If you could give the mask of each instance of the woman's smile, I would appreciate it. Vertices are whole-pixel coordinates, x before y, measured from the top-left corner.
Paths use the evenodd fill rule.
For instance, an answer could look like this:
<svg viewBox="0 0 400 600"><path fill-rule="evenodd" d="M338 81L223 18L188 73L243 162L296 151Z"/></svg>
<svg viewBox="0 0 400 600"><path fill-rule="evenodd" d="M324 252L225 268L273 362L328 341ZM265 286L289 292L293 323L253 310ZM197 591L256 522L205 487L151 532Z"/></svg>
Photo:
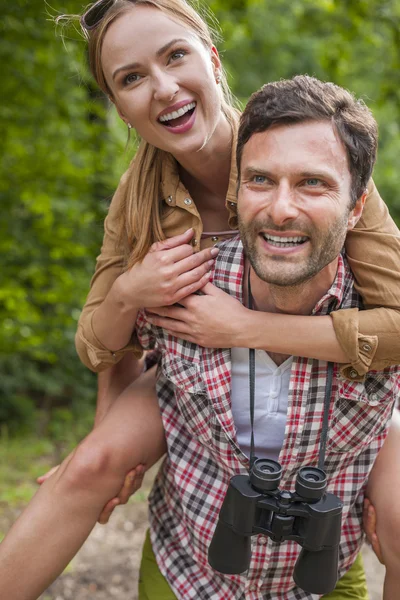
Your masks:
<svg viewBox="0 0 400 600"><path fill-rule="evenodd" d="M196 101L182 101L177 103L161 112L160 116L158 117L158 121L168 130L175 134L184 133L190 130L194 124L196 116L195 117L196 109Z"/></svg>

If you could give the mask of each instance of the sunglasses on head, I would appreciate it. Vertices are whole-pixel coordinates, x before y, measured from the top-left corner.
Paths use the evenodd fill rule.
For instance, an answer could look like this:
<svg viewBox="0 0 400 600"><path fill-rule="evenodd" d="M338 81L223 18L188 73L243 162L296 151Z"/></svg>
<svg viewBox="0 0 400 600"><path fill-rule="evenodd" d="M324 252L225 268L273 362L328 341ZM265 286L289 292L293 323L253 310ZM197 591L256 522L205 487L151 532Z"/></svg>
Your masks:
<svg viewBox="0 0 400 600"><path fill-rule="evenodd" d="M115 0L98 0L83 14L80 20L81 26L86 30L91 30L95 28L101 21L111 6L114 4Z"/></svg>

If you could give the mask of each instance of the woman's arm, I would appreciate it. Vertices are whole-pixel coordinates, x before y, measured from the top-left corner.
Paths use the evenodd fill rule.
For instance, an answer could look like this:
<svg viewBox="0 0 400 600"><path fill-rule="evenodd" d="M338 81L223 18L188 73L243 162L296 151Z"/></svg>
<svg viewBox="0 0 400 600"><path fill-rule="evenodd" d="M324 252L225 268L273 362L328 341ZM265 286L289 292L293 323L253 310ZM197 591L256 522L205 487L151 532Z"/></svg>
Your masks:
<svg viewBox="0 0 400 600"><path fill-rule="evenodd" d="M349 309L336 311L329 316L296 316L249 311L236 300L209 284L203 290L204 296L193 296L180 302L183 307L163 307L155 309L158 316L151 317L154 324L164 327L173 334L206 347L253 347L273 352L344 363L342 370L343 374L355 379L372 369L380 369L400 362L400 235L372 181L363 214L355 230L349 232L346 246L349 260L357 282L357 287L368 310ZM380 308L371 308L374 304Z"/></svg>
<svg viewBox="0 0 400 600"><path fill-rule="evenodd" d="M136 358L141 356L141 349L134 337L134 327L138 309L145 306L153 306L159 304L172 304L188 294L193 293L208 281L208 273L212 265L212 259L219 252L211 247L195 254L190 242L193 233L190 229L184 233L155 244L142 262L124 272L126 250L121 245L118 235L118 222L121 212L120 208L126 179L122 178L121 183L112 201L105 223L105 231L101 253L97 260L95 273L91 282L91 287L79 321L76 342L77 351L83 363L90 369L98 372L113 366L128 352L133 352Z"/></svg>
<svg viewBox="0 0 400 600"><path fill-rule="evenodd" d="M281 354L290 354L345 363L348 359L337 340L331 318L327 316L314 316L286 315L253 311L246 308L237 300L210 283L202 289L203 295L194 295L180 301L181 307L161 307L146 311L150 322L166 329L172 334L205 347L251 347Z"/></svg>
<svg viewBox="0 0 400 600"><path fill-rule="evenodd" d="M332 314L333 323L338 340L352 363L346 367L354 369L362 375L372 368L378 370L400 362L400 232L390 215L374 184L371 179L368 189L368 195L361 218L354 229L348 233L346 240L346 254L356 281L355 286L362 297L366 310L338 311Z"/></svg>

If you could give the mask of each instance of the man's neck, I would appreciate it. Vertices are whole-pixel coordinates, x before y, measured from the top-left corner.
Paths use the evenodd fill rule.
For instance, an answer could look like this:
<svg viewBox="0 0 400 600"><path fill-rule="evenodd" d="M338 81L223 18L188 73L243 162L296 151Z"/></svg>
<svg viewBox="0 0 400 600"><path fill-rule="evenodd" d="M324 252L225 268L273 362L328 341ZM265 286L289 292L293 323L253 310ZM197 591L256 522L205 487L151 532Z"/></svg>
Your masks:
<svg viewBox="0 0 400 600"><path fill-rule="evenodd" d="M307 315L311 314L313 309L319 300L324 296L331 286L335 278L337 270L338 260L336 259L311 279L298 285L290 286L277 286L264 281L259 278L251 267L250 279L251 283L251 290L255 309L259 311L289 314Z"/></svg>
<svg viewBox="0 0 400 600"><path fill-rule="evenodd" d="M253 300L253 308L260 311L289 314L306 315L310 314L319 300L324 296L331 286L335 278L337 269L338 260L337 259L326 267L312 279L300 285L294 286L278 286L267 283L259 278L246 260L245 274L246 274L244 287L248 305L248 297L247 281L248 269L251 270L250 274L251 292ZM278 365L282 364L289 356L269 351L268 353L272 360Z"/></svg>

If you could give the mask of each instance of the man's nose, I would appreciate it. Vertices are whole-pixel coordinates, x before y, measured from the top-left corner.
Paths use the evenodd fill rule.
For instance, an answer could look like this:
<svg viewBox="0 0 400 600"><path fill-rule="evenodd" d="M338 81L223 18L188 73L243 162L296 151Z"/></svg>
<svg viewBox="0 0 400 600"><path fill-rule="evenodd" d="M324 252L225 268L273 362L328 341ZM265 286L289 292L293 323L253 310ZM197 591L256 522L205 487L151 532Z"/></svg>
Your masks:
<svg viewBox="0 0 400 600"><path fill-rule="evenodd" d="M154 75L153 80L153 88L154 90L153 95L155 100L166 102L171 101L178 92L179 90L179 86L174 77L164 72L161 71Z"/></svg>
<svg viewBox="0 0 400 600"><path fill-rule="evenodd" d="M279 185L272 196L271 201L268 207L268 213L275 225L279 226L285 224L285 222L295 219L298 215L298 207L296 201L294 190L287 185Z"/></svg>

